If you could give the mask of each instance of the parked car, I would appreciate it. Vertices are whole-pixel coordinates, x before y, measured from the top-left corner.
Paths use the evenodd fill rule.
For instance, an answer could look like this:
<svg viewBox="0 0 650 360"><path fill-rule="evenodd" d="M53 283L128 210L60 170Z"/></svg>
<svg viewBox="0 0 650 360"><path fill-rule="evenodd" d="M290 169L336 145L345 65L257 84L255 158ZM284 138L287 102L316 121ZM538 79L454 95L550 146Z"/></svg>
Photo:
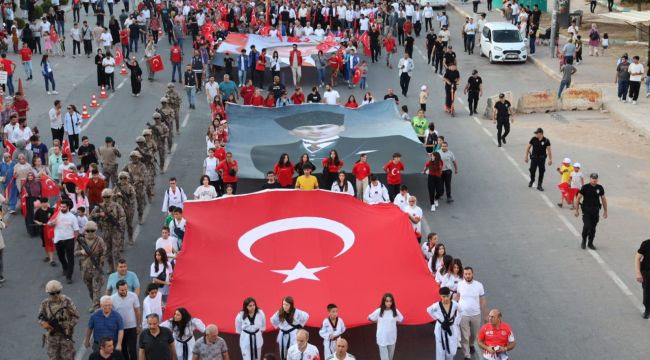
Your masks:
<svg viewBox="0 0 650 360"><path fill-rule="evenodd" d="M419 4L422 6L429 4L434 8L439 8L444 9L446 8L448 4L448 0L419 0Z"/></svg>
<svg viewBox="0 0 650 360"><path fill-rule="evenodd" d="M503 22L489 22L484 25L480 40L481 48L481 55L488 57L490 63L501 62L518 62L523 63L527 61L528 55L528 51L525 39L521 35L517 27L511 23Z"/></svg>

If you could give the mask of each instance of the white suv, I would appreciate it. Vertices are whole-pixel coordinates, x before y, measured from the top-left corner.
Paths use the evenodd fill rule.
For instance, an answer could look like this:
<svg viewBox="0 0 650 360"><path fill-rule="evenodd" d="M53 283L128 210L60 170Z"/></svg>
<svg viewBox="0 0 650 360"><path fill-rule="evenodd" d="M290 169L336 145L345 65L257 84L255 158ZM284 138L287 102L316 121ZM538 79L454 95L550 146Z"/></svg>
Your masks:
<svg viewBox="0 0 650 360"><path fill-rule="evenodd" d="M445 9L448 4L448 0L419 0L419 2L421 6L425 6L428 4L430 4L432 8L440 8Z"/></svg>
<svg viewBox="0 0 650 360"><path fill-rule="evenodd" d="M490 63L499 62L526 62L528 55L528 51L526 43L516 26L510 23L504 22L487 22L484 26L480 36L481 51L481 55L488 57Z"/></svg>

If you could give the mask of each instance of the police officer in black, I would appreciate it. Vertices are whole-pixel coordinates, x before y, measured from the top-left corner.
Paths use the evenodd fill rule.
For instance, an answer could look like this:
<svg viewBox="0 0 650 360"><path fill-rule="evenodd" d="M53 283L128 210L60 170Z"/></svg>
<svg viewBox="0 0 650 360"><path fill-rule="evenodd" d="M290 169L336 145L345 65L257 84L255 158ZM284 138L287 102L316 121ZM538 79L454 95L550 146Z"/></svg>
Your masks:
<svg viewBox="0 0 650 360"><path fill-rule="evenodd" d="M643 315L644 319L650 319L650 239L649 239L642 242L635 256L635 264L636 280L642 284L643 292L643 304L645 308Z"/></svg>
<svg viewBox="0 0 650 360"><path fill-rule="evenodd" d="M477 109L479 98L482 94L483 87L482 86L482 78L478 74L478 70L474 69L471 76L468 79L468 81L464 91L468 96L468 104L470 115L477 114Z"/></svg>
<svg viewBox="0 0 650 360"><path fill-rule="evenodd" d="M597 224L599 220L599 213L602 206L603 210L603 218L606 219L608 215L604 188L598 182L598 173L591 173L589 183L582 186L577 195L575 201L575 216L578 217L580 212L580 208L582 208L583 216L583 224L581 248L584 249L587 247L593 250L597 250L593 243Z"/></svg>
<svg viewBox="0 0 650 360"><path fill-rule="evenodd" d="M505 99L505 95L501 92L499 95L499 100L495 103L494 108L492 114L493 122L497 127L497 133L498 147L501 147L502 142L506 145L506 138L510 131L510 124L511 120L514 124L514 116L511 105L509 101ZM540 173L540 179L542 176L541 171ZM540 180L540 186L541 184L541 178ZM505 131L502 133L503 129Z"/></svg>
<svg viewBox="0 0 650 360"><path fill-rule="evenodd" d="M534 183L536 171L539 170L538 184L537 189L540 191L544 191L542 185L545 169L546 158L548 157L548 165L552 165L552 153L550 140L544 137L543 128L539 128L534 132L535 136L531 138L525 152L525 162L528 163L530 156L530 181L527 187L532 187L533 183Z"/></svg>

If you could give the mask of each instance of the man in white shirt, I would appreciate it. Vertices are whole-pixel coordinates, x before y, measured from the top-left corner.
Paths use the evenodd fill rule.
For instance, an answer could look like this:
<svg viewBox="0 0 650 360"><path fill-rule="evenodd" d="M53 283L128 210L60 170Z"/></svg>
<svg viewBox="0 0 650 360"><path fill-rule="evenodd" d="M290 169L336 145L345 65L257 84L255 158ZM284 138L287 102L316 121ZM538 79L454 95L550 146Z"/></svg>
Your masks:
<svg viewBox="0 0 650 360"><path fill-rule="evenodd" d="M135 293L128 291L128 283L124 280L119 280L116 285L118 293L114 293L111 297L113 306L113 310L117 312L122 318L124 332L121 347L123 355L128 355L128 358L133 359L137 358L137 339L138 335L141 330L142 318L142 314L138 297Z"/></svg>
<svg viewBox="0 0 650 360"><path fill-rule="evenodd" d="M317 347L308 343L309 338L309 334L305 329L301 329L297 331L296 338L296 343L290 347L287 352L286 360L301 360L314 359L319 358L320 355Z"/></svg>
<svg viewBox="0 0 650 360"><path fill-rule="evenodd" d="M629 96L628 101L632 102L632 104L637 104L637 100L639 95L641 83L644 75L644 66L640 62L640 56L633 56L633 62L629 65L628 70L630 74L629 87Z"/></svg>
<svg viewBox="0 0 650 360"><path fill-rule="evenodd" d="M408 206L408 201L411 196L408 192L408 187L405 185L401 185L400 188L400 192L396 195L394 199L393 204L397 206L402 210L407 206Z"/></svg>
<svg viewBox="0 0 650 360"><path fill-rule="evenodd" d="M215 152L215 148L209 148L208 151L208 157L205 158L203 164L203 173L209 177L210 183L217 191L218 195L220 193L220 189L219 182L220 178L219 173L215 170L219 163L219 160L214 156Z"/></svg>
<svg viewBox="0 0 650 360"><path fill-rule="evenodd" d="M116 63L115 60L110 53L107 53L103 60L102 59L102 64L104 68L104 72L106 77L107 87L109 89L113 92L115 92L114 76L114 72Z"/></svg>
<svg viewBox="0 0 650 360"><path fill-rule="evenodd" d="M319 23L318 23L316 28L314 31L314 35L318 38L316 39L320 41L322 40L325 33L325 31L321 28L321 24Z"/></svg>
<svg viewBox="0 0 650 360"><path fill-rule="evenodd" d="M389 196L387 188L381 183L375 175L371 175L369 184L366 188L364 192L363 198L365 203L372 205L380 203L389 203Z"/></svg>
<svg viewBox="0 0 650 360"><path fill-rule="evenodd" d="M323 94L323 99L324 103L331 105L340 105L340 96L338 92L338 91L332 89L330 85L328 85L330 84L326 85L326 90Z"/></svg>
<svg viewBox="0 0 650 360"><path fill-rule="evenodd" d="M325 358L325 360L355 360L356 358L351 354L347 353L348 347L348 343L346 339L339 337L336 341L336 349L335 354L333 354L329 357Z"/></svg>
<svg viewBox="0 0 650 360"><path fill-rule="evenodd" d="M213 103L214 99L218 94L219 92L219 85L215 80L214 76L210 76L208 81L205 84L205 91L207 102L209 106ZM241 82L240 85L242 85Z"/></svg>
<svg viewBox="0 0 650 360"><path fill-rule="evenodd" d="M58 139L62 144L64 131L61 108L61 101L57 99L54 101L54 105L49 111L49 115L51 131L53 140Z"/></svg>
<svg viewBox="0 0 650 360"><path fill-rule="evenodd" d="M18 125L18 129L15 130L13 134L14 139L16 143L21 140L26 141L24 142L28 145L27 149L31 149L30 139L33 134L31 129L27 125L27 121L24 117L23 119L19 119Z"/></svg>
<svg viewBox="0 0 650 360"><path fill-rule="evenodd" d="M417 200L415 196L410 196L408 201L408 205L403 208L402 207L402 211L408 214L411 223L417 239L419 245L421 238L421 221L423 212L421 208L417 206Z"/></svg>
<svg viewBox="0 0 650 360"><path fill-rule="evenodd" d="M41 24L41 32L42 34L46 32L48 32L49 33L51 29L51 22L50 24L46 17L43 17L40 26Z"/></svg>
<svg viewBox="0 0 650 360"><path fill-rule="evenodd" d="M177 187L177 181L175 177L171 177L169 181L170 187L165 191L165 195L164 200L162 206L162 212L167 216L169 207L172 206L179 208L183 208L183 204L188 199L184 191L181 187Z"/></svg>
<svg viewBox="0 0 650 360"><path fill-rule="evenodd" d="M464 25L466 26L464 28L466 36L466 42L467 42L466 46L468 54L473 54L473 52L475 44L475 38L477 29L477 25L474 22L474 20L471 16L468 23Z"/></svg>
<svg viewBox="0 0 650 360"><path fill-rule="evenodd" d="M54 220L48 223L48 226L54 227L54 237L53 241L55 245L58 257L67 280L68 285L72 283L72 277L75 265L74 258L74 249L75 241L79 233L79 228L77 218L69 210L69 201L63 201L60 205L60 212Z"/></svg>
<svg viewBox="0 0 650 360"><path fill-rule="evenodd" d="M100 37L102 46L104 47L104 53L106 53L110 51L112 47L112 45L113 39L111 34L108 30L108 28L104 28L104 32L102 33Z"/></svg>
<svg viewBox="0 0 650 360"><path fill-rule="evenodd" d="M15 113L10 116L10 121L5 126L3 130L3 140L6 140L15 145L16 144L15 133L19 128L18 119L18 114Z"/></svg>
<svg viewBox="0 0 650 360"><path fill-rule="evenodd" d="M471 267L464 267L463 280L458 285L456 297L462 317L460 325L461 335L461 344L463 352L465 358L470 358L474 352L474 343L481 326L481 313L485 316L484 322L487 322L487 314L485 292L482 284L474 279L473 270Z"/></svg>
<svg viewBox="0 0 650 360"><path fill-rule="evenodd" d="M414 68L413 60L409 56L409 54L405 52L403 58L399 60L398 66L400 77L400 85L402 93L406 98L408 90L412 72Z"/></svg>
<svg viewBox="0 0 650 360"><path fill-rule="evenodd" d="M423 10L423 16L425 20L425 30L427 33L430 29L433 30L432 20L434 15L434 13L433 9L429 3L427 3Z"/></svg>
<svg viewBox="0 0 650 360"><path fill-rule="evenodd" d="M314 35L314 30L309 21L307 21L305 27L303 27L303 31L305 36L311 36L313 33ZM322 34L321 35L322 37Z"/></svg>

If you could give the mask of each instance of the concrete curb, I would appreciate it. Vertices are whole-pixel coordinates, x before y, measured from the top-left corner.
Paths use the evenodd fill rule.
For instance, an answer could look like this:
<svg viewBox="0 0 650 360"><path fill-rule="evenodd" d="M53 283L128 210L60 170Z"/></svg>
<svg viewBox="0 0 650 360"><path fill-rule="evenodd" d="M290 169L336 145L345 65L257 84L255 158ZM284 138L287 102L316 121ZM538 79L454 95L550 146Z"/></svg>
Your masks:
<svg viewBox="0 0 650 360"><path fill-rule="evenodd" d="M613 9L614 10L624 12L628 12L632 10L629 8L623 7L619 5L614 4ZM597 1L599 5L607 7L607 1L605 0L597 0Z"/></svg>

